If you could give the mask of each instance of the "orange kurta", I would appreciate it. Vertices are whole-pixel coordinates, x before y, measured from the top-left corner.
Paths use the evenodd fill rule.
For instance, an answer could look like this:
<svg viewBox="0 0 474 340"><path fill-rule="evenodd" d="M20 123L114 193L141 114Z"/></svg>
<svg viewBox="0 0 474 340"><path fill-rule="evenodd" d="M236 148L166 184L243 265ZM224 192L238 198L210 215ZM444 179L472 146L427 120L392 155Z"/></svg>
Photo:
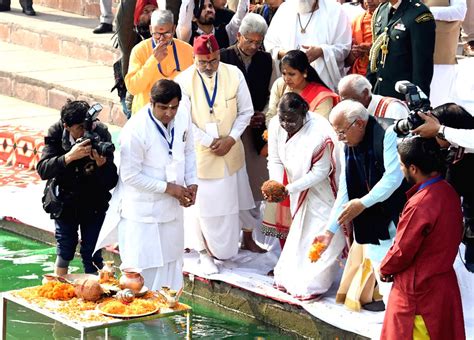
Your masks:
<svg viewBox="0 0 474 340"><path fill-rule="evenodd" d="M125 82L127 89L134 97L132 105L132 113L135 113L150 102L150 91L155 82L161 79L173 79L179 74L193 64L193 51L192 46L187 43L177 39L173 39L177 52L180 71L177 70L173 49L173 45L168 46L168 55L164 58L160 64L161 68L161 73L158 67L158 63L153 55L153 51L151 37L141 42L133 48L130 58L130 63L128 72L125 78Z"/></svg>
<svg viewBox="0 0 474 340"><path fill-rule="evenodd" d="M366 12L356 18L352 23L352 34L353 44L359 45L364 43L365 44L372 44L372 36L371 25L372 13ZM367 68L369 61L368 55L356 59L354 63L349 72L349 73L354 74L360 74L366 76Z"/></svg>

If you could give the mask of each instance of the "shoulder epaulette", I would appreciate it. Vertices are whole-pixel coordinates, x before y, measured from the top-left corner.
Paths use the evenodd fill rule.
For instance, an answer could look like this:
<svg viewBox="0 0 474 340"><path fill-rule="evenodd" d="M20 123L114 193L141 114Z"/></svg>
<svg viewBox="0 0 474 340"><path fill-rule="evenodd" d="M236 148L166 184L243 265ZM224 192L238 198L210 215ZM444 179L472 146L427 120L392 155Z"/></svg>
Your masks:
<svg viewBox="0 0 474 340"><path fill-rule="evenodd" d="M416 16L415 22L417 23L421 23L430 21L434 20L433 14L431 12L427 12L422 14L417 17Z"/></svg>

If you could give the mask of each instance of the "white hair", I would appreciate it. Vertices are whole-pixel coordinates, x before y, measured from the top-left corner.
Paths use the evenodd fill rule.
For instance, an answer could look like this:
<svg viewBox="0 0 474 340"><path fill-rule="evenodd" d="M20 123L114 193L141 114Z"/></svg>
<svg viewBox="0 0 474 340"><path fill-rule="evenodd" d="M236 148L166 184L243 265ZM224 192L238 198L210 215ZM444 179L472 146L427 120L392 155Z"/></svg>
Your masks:
<svg viewBox="0 0 474 340"><path fill-rule="evenodd" d="M267 32L268 26L264 18L260 15L253 13L247 13L243 19L239 28L239 34L245 35L251 33L256 33L265 36L266 32Z"/></svg>
<svg viewBox="0 0 474 340"><path fill-rule="evenodd" d="M329 118L332 120L337 116L343 114L347 121L351 123L358 119L365 121L367 121L369 117L369 114L366 108L360 103L356 101L348 99L349 100L344 100L339 103L331 110Z"/></svg>
<svg viewBox="0 0 474 340"><path fill-rule="evenodd" d="M371 94L372 86L365 76L358 74L351 74L344 77L339 81L338 86L338 91L340 94L343 89L351 88L357 95L362 96L364 90L368 89L369 95Z"/></svg>
<svg viewBox="0 0 474 340"><path fill-rule="evenodd" d="M151 19L150 25L153 26L159 26L167 24L174 24L174 17L172 12L168 10L162 10L158 9L152 12Z"/></svg>

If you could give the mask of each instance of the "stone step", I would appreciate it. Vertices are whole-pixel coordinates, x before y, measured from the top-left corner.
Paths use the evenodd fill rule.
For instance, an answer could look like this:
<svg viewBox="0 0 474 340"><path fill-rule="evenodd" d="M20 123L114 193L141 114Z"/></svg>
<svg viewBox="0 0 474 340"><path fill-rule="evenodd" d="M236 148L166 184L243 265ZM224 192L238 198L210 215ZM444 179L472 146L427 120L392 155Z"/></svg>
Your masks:
<svg viewBox="0 0 474 340"><path fill-rule="evenodd" d="M93 28L98 25L98 20L45 7L34 5L38 16L26 17L22 12L18 1L12 1L12 11L1 13L0 18L0 41L26 46L34 50L40 50L74 58L111 66L119 58L120 52L113 47L112 34L96 34L92 33Z"/></svg>
<svg viewBox="0 0 474 340"><path fill-rule="evenodd" d="M116 93L109 92L114 84L113 72L112 67L45 52L22 46L8 43L0 42L0 94L14 97L29 102L55 109L60 109L65 103L67 99L77 99L101 103L104 108L100 116L101 121L112 124L121 126L127 121Z"/></svg>
<svg viewBox="0 0 474 340"><path fill-rule="evenodd" d="M100 0L34 0L34 5L35 11L37 5L51 8L84 16L93 17L98 18L100 14ZM118 0L112 1L113 9L118 6Z"/></svg>

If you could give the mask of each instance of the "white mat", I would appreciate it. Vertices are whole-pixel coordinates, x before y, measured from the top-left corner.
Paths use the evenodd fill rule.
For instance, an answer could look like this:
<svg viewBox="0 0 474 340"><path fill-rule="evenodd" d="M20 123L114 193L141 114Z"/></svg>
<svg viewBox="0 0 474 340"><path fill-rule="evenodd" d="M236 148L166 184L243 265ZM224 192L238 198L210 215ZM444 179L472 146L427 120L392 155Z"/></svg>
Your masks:
<svg viewBox="0 0 474 340"><path fill-rule="evenodd" d="M207 276L200 271L198 254L194 252L184 255L184 271L203 278L225 282L229 284L275 300L301 306L315 317L324 321L336 327L368 337L378 339L380 334L384 312L375 313L366 311L359 312L352 312L343 305L335 304L335 294L339 283L335 283L325 297L316 302L301 302L274 288L272 278L266 275L275 265L278 259L278 249L264 254L257 254L242 250L234 259L217 263L221 272L215 275ZM54 223L41 208L41 198L44 184L39 185L31 185L27 188L0 187L0 216L14 217L24 223L49 231L54 231ZM457 274L462 296L467 339L474 339L474 274L467 272L458 256L454 265ZM461 253L464 254L464 248L461 244Z"/></svg>

